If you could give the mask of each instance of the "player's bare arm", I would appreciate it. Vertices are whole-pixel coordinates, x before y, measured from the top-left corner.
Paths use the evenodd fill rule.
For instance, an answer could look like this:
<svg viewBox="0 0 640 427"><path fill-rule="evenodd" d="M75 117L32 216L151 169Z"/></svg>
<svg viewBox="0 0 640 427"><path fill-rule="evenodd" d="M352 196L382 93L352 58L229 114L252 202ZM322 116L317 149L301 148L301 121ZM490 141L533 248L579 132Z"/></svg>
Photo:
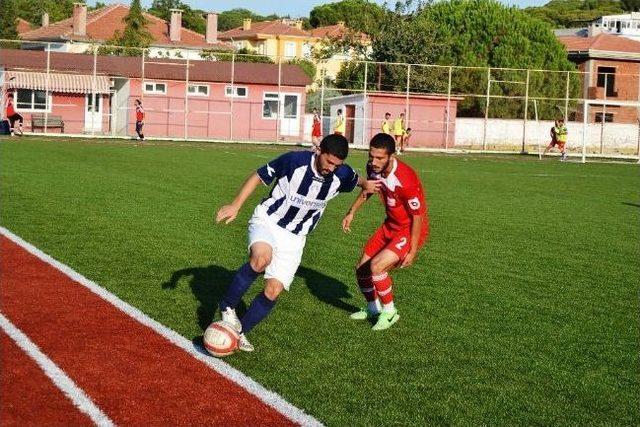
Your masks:
<svg viewBox="0 0 640 427"><path fill-rule="evenodd" d="M409 251L405 257L402 261L400 268L404 268L412 265L415 259L417 252L419 248L419 242L422 229L424 221L424 217L421 215L412 215L411 235L410 239L410 243L411 247Z"/></svg>
<svg viewBox="0 0 640 427"><path fill-rule="evenodd" d="M216 223L220 223L221 221L226 220L224 224L228 224L234 220L243 204L254 191L258 185L262 183L262 181L257 173L252 173L246 180L240 189L237 195L231 204L223 206L218 210L216 218Z"/></svg>
<svg viewBox="0 0 640 427"><path fill-rule="evenodd" d="M367 192L366 190L362 189L360 193L353 203L343 219L342 224L343 231L346 233L351 231L350 229L350 225L353 220L358 209L370 198L373 193Z"/></svg>

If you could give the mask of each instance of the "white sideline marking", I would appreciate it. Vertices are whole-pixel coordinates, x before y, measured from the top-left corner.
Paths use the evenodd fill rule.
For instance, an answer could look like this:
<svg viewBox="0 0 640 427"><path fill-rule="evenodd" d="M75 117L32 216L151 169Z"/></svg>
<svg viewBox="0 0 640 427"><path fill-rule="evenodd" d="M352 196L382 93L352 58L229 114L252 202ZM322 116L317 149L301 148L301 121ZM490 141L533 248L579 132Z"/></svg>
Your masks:
<svg viewBox="0 0 640 427"><path fill-rule="evenodd" d="M4 330L9 336L30 358L34 360L44 373L82 413L86 414L97 426L114 426L114 424L75 383L71 378L40 350L38 346L29 339L30 338L14 325L0 312L0 328Z"/></svg>
<svg viewBox="0 0 640 427"><path fill-rule="evenodd" d="M292 405L279 395L266 389L252 379L223 361L201 353L195 348L192 342L171 329L151 318L138 309L123 301L94 282L88 279L68 266L59 262L13 233L4 227L0 227L0 233L41 260L57 269L133 318L142 324L152 329L189 354L193 357L202 362L226 378L234 382L266 404L294 422L304 426L322 426L322 423L302 410Z"/></svg>

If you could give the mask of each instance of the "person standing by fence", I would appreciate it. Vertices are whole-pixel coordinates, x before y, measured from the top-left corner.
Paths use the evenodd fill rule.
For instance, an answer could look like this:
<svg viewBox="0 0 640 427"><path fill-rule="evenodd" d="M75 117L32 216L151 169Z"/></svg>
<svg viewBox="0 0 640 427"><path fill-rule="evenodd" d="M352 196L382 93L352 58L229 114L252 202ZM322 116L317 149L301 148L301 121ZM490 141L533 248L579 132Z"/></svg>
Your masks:
<svg viewBox="0 0 640 427"><path fill-rule="evenodd" d="M144 109L140 100L136 99L135 103L136 121L136 127L135 129L139 140L144 141L143 127L144 125L144 118L145 114Z"/></svg>
<svg viewBox="0 0 640 427"><path fill-rule="evenodd" d="M337 112L336 123L335 121L334 132L335 134L342 135L344 136L346 132L346 124L342 109L338 109Z"/></svg>
<svg viewBox="0 0 640 427"><path fill-rule="evenodd" d="M14 94L10 93L7 96L6 112L6 116L9 121L10 131L11 136L14 136L16 131L15 126L16 120L18 123L18 127L17 131L19 136L23 136L23 117L15 111L13 95Z"/></svg>
<svg viewBox="0 0 640 427"><path fill-rule="evenodd" d="M316 108L313 108L313 116L312 135L312 139L313 149L319 153L320 142L322 134L321 125L321 118Z"/></svg>
<svg viewBox="0 0 640 427"><path fill-rule="evenodd" d="M394 122L394 133L397 151L395 152L398 154L403 153L404 149L403 143L405 131L405 115L403 111L399 116Z"/></svg>
<svg viewBox="0 0 640 427"><path fill-rule="evenodd" d="M390 120L391 114L387 112L388 113L385 113L384 119L382 123L381 128L382 133L385 133L390 135L392 134Z"/></svg>

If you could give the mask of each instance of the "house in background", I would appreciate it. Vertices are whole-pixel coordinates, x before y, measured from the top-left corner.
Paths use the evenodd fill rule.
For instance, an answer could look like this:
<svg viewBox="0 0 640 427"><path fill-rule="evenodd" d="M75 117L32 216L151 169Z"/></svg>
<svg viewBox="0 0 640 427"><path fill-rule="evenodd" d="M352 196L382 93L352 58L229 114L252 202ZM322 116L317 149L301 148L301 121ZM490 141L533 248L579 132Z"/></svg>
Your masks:
<svg viewBox="0 0 640 427"><path fill-rule="evenodd" d="M390 113L392 121L396 119L400 113L405 113L405 126L412 128L412 135L409 143L410 147L431 148L442 148L454 146L455 140L455 123L457 111L457 103L463 98L457 97L451 97L449 102L447 96L431 95L411 95L408 100L404 94L373 93L342 96L329 99L330 109L330 116L334 121L337 114L337 109L342 109L346 122L346 131L345 136L350 143L367 146L370 139L376 134L381 132L381 127L386 112ZM334 125L333 121L325 119L323 123L323 134L331 133ZM446 113L449 106L449 114Z"/></svg>
<svg viewBox="0 0 640 427"><path fill-rule="evenodd" d="M559 41L565 46L570 60L577 64L578 70L584 72L582 86L583 92L581 96L586 99L599 99L627 101L640 101L640 42L624 37L603 33L595 36L558 36ZM604 108L600 106L591 106L588 122L637 123L640 118L638 108L612 105ZM582 121L582 112L578 111L576 120Z"/></svg>
<svg viewBox="0 0 640 427"><path fill-rule="evenodd" d="M317 62L313 54L335 39L341 39L347 36L349 31L343 22L336 25L316 28L309 31L303 29L301 20L284 20L255 22L250 19L245 19L242 26L220 33L219 38L224 41L231 42L236 49L246 49L257 54L265 55L275 59L280 58L284 60L303 59ZM352 50L337 53L322 61L322 67L326 72L327 76L334 78L339 70L342 63L349 60L358 58L358 53ZM355 33L363 44L370 44L369 37L361 33ZM320 66L317 73L320 73Z"/></svg>
<svg viewBox="0 0 640 427"><path fill-rule="evenodd" d="M112 4L87 13L87 4L75 3L72 17L49 25L47 13L43 16L43 25L39 28L19 34L24 42L33 42L33 49L44 49L44 45L36 42L49 42L52 51L82 53L86 52L91 49L93 43L104 43L113 38L116 31L122 33L125 28L124 18L129 14L129 7L122 4ZM232 46L218 39L217 24L217 13L207 13L207 30L204 36L194 31L182 27L182 14L180 10L173 8L170 23L148 13L143 13L148 22L147 28L153 38L149 51L149 57L173 57L195 59L201 59L200 54L201 49L233 50ZM24 49L30 48L30 43L24 43Z"/></svg>
<svg viewBox="0 0 640 427"><path fill-rule="evenodd" d="M45 114L64 120L64 133L125 136L133 133L135 118L133 107L135 99L141 99L146 110L145 133L148 137L222 139L261 141L300 141L303 137L303 109L306 102L305 88L311 80L297 65L284 64L280 70L277 64L237 63L233 66L230 62L191 61L187 72L186 60L160 59L146 63L142 77L142 59L138 57L98 56L94 73L94 55L50 52L50 71L46 70L47 52L26 50L2 49L0 53L0 80L3 86L3 96L8 90L16 93L16 108L25 118L26 129L30 130L35 117Z"/></svg>
<svg viewBox="0 0 640 427"><path fill-rule="evenodd" d="M588 36L594 36L601 34L619 35L640 42L640 12L632 12L628 14L610 15L602 16L588 25Z"/></svg>

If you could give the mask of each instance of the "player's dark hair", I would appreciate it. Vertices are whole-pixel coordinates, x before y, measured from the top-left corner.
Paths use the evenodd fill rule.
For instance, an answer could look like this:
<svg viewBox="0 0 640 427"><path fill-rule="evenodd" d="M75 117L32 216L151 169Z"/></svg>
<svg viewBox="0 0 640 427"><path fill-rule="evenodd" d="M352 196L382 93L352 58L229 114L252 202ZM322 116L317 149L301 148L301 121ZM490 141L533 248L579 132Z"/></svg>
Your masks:
<svg viewBox="0 0 640 427"><path fill-rule="evenodd" d="M388 155L394 154L396 149L395 146L395 139L390 135L386 133L377 133L370 141L370 147L376 148L380 148L385 149Z"/></svg>
<svg viewBox="0 0 640 427"><path fill-rule="evenodd" d="M326 153L331 154L337 157L342 160L346 159L348 155L348 142L346 138L342 135L336 134L330 134L323 138L320 144L320 153Z"/></svg>
<svg viewBox="0 0 640 427"><path fill-rule="evenodd" d="M386 116L390 116L392 115L388 112L385 113L385 118Z"/></svg>

